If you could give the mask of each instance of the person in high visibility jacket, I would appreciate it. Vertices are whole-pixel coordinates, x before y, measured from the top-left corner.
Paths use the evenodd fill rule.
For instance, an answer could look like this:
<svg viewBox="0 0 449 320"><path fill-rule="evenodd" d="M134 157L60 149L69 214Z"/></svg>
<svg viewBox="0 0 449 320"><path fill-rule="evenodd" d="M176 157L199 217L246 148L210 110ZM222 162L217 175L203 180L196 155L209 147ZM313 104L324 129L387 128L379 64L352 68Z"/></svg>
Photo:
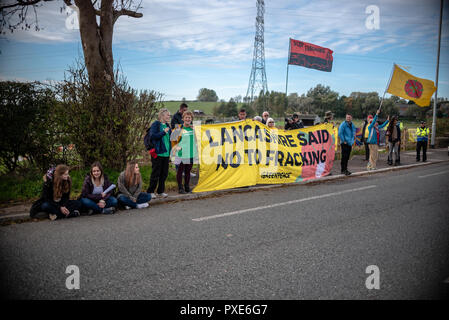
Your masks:
<svg viewBox="0 0 449 320"><path fill-rule="evenodd" d="M427 158L426 152L427 148L429 133L429 128L426 128L426 123L425 121L421 121L421 125L417 129L416 133L417 145L416 151L417 151L416 157L416 161L419 162L420 160L420 151L422 148L423 152L423 162L426 162Z"/></svg>

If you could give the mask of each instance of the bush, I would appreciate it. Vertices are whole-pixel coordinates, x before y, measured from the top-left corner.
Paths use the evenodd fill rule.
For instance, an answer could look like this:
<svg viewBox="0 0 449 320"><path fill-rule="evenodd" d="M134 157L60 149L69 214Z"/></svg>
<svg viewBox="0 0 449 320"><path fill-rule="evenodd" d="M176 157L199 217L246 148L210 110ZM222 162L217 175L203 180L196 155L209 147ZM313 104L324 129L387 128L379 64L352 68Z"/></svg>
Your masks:
<svg viewBox="0 0 449 320"><path fill-rule="evenodd" d="M54 118L54 113L57 103L54 93L48 87L36 82L32 83L11 82L0 82L0 103L1 107L0 114L0 133L1 137L0 146L0 160L2 165L10 172L14 170L18 167L19 163L24 164L24 161L20 162L21 158L23 158L43 169L48 167L50 163L54 163L58 157L58 140L61 141L63 135L59 133L60 128Z"/></svg>

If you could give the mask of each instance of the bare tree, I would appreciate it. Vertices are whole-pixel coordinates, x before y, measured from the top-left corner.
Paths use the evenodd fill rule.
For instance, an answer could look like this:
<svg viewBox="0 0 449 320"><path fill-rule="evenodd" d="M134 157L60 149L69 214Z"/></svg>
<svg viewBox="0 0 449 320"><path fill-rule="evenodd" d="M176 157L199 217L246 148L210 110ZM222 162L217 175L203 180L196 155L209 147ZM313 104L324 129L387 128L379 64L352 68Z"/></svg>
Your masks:
<svg viewBox="0 0 449 320"><path fill-rule="evenodd" d="M76 5L79 10L79 25L85 63L88 72L90 84L93 86L103 85L114 80L112 42L115 21L121 16L126 16L136 18L143 17L142 13L137 12L141 7L141 1L136 5L133 0L62 0L66 6L70 6ZM0 32L4 33L8 30L11 32L18 28L39 30L38 19L36 8L40 6L44 3L53 0L5 0L0 5L0 15L2 20L0 24ZM97 16L99 19L97 23Z"/></svg>

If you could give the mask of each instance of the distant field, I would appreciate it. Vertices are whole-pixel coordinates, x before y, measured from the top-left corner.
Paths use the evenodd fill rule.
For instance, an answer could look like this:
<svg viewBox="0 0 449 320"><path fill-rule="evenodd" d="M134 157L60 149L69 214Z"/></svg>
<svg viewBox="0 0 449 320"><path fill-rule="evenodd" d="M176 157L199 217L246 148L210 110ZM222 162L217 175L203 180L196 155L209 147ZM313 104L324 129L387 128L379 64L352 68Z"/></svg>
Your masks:
<svg viewBox="0 0 449 320"><path fill-rule="evenodd" d="M193 111L194 110L200 110L204 112L204 113L208 115L212 115L213 113L213 109L215 105L219 104L219 102L209 102L189 101L184 102L189 106L189 110ZM180 109L179 108L179 107L182 102L183 101L165 101L164 104L167 109L173 114Z"/></svg>

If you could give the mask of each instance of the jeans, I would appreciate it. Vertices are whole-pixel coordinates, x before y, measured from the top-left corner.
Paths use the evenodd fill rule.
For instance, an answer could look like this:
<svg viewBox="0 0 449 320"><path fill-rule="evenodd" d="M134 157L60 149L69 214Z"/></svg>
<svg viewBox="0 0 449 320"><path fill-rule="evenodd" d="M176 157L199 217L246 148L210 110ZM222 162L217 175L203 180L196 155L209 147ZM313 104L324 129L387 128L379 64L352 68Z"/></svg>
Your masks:
<svg viewBox="0 0 449 320"><path fill-rule="evenodd" d="M126 206L130 207L134 209L137 207L137 204L140 204L148 202L151 200L151 196L149 193L141 192L138 197L136 202L134 202L128 197L124 195L120 195L118 198L118 202L123 205Z"/></svg>
<svg viewBox="0 0 449 320"><path fill-rule="evenodd" d="M84 208L91 209L95 212L93 213L100 213L104 210L101 208L100 208L96 202L88 198L81 198L81 202ZM106 204L104 208L115 207L117 207L118 202L116 198L112 196L110 196L105 202L106 202Z"/></svg>
<svg viewBox="0 0 449 320"><path fill-rule="evenodd" d="M395 163L399 162L398 149L398 143L396 142L389 142L388 144L389 148L389 152L388 157L389 162L392 163L393 161L393 152L395 156Z"/></svg>
<svg viewBox="0 0 449 320"><path fill-rule="evenodd" d="M50 202L46 202L42 203L41 208L41 210L50 214L54 214L56 215L58 219L65 218L69 218L73 216L73 212L76 210L80 210L82 206L81 202L77 200L70 200L66 203L65 207L71 212L67 216L61 212L61 205Z"/></svg>

